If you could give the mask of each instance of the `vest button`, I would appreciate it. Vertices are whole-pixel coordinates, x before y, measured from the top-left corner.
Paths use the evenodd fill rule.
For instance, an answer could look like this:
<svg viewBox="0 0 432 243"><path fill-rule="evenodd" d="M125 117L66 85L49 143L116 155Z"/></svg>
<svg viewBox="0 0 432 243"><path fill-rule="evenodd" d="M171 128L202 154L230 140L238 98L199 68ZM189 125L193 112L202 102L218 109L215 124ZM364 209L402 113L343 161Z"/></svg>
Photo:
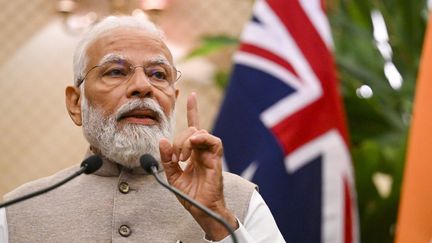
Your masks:
<svg viewBox="0 0 432 243"><path fill-rule="evenodd" d="M122 182L119 184L119 188L120 192L124 193L125 194L129 192L130 188L127 182Z"/></svg>
<svg viewBox="0 0 432 243"><path fill-rule="evenodd" d="M130 228L126 225L122 225L122 227L121 225L118 231L121 236L126 237L130 236L132 232Z"/></svg>

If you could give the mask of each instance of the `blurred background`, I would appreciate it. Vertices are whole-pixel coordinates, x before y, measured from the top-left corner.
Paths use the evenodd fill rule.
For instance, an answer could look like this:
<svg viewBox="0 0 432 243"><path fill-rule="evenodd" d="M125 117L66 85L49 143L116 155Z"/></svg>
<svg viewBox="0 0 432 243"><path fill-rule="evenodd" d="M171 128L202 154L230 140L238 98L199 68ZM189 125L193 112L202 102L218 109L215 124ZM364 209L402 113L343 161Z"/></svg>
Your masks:
<svg viewBox="0 0 432 243"><path fill-rule="evenodd" d="M254 1L249 0L33 0L0 0L0 41L0 133L0 196L27 181L48 175L82 160L87 147L80 128L75 126L68 116L64 103L64 88L72 83L72 59L73 51L83 31L104 16L115 14L135 15L151 19L165 31L168 45L174 54L178 69L184 73L179 84L181 92L177 110L178 115L185 111L185 99L191 91L197 91L203 127L211 130L222 99L231 69L232 57L243 27L250 18ZM407 135L410 124L415 83L427 18L429 0L410 1L398 0L326 0L326 7L333 35L335 60L337 64L341 91L344 101L351 142L351 150L355 173L362 242L393 242L399 197L405 159ZM176 131L186 128L186 121L177 119Z"/></svg>

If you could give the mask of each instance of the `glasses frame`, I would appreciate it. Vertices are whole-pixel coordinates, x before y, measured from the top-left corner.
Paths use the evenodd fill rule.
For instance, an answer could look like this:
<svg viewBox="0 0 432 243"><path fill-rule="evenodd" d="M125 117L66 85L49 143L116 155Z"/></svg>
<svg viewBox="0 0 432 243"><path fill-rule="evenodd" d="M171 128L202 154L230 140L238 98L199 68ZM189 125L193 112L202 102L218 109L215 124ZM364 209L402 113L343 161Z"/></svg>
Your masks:
<svg viewBox="0 0 432 243"><path fill-rule="evenodd" d="M91 71L99 67L101 67L104 65L95 65L86 72L83 78L79 79L78 80L76 87L80 87L80 85L84 82ZM173 85L181 78L182 74L182 72L178 70L173 66L171 66L174 70L176 74L176 77L174 81L169 86ZM145 70L145 65L138 65L136 66L130 65L129 68L134 71L131 72L133 72L131 76L125 81L129 81L135 73L136 68L141 67ZM148 82L154 87L159 88L151 83L152 82Z"/></svg>

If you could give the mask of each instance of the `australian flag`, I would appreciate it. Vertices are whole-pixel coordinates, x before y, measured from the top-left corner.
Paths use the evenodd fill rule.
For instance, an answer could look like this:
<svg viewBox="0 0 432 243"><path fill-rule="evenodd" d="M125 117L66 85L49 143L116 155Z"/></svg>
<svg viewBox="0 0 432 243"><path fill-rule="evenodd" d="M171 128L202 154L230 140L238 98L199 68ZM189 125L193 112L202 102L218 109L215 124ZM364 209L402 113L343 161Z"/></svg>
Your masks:
<svg viewBox="0 0 432 243"><path fill-rule="evenodd" d="M331 54L332 48L332 40L328 22L325 14L323 0L256 0L252 17L243 32L239 49L234 57L235 65L220 113L215 124L214 133L222 139L224 146L226 167L230 171L238 174L258 184L261 194L269 206L286 241L300 243L304 242L317 243L359 243L357 216L352 168L348 145L348 137L341 100L339 95L334 62Z"/></svg>

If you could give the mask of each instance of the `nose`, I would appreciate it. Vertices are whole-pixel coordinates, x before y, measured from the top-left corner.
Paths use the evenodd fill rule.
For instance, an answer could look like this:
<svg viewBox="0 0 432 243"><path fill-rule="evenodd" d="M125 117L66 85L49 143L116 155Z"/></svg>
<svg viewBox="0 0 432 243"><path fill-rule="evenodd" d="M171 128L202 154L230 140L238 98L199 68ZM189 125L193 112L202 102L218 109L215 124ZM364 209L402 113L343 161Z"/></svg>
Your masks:
<svg viewBox="0 0 432 243"><path fill-rule="evenodd" d="M128 98L139 97L137 98L151 97L153 94L153 87L149 81L148 77L146 76L144 72L143 67L139 66L135 67L129 81L126 83L128 83L127 92L127 96ZM142 70L137 70L137 69L141 69Z"/></svg>

